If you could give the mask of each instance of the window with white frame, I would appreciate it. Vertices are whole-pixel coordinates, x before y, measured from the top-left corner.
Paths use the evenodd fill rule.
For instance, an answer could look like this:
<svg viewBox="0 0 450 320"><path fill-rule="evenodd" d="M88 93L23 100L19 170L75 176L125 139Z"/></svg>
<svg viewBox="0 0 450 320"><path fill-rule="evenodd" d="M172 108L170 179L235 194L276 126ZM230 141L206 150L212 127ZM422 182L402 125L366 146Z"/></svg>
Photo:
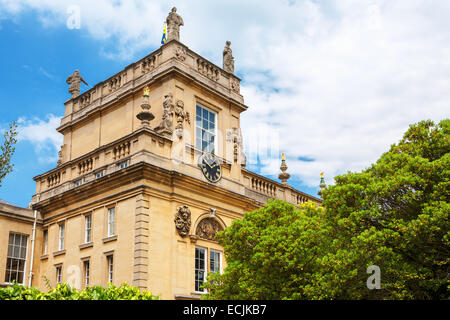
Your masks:
<svg viewBox="0 0 450 320"><path fill-rule="evenodd" d="M85 243L87 243L91 242L92 238L91 240L92 221L92 216L90 215L86 215L85 218Z"/></svg>
<svg viewBox="0 0 450 320"><path fill-rule="evenodd" d="M65 230L65 226L64 224L60 224L59 227L58 248L59 251L64 249L64 244Z"/></svg>
<svg viewBox="0 0 450 320"><path fill-rule="evenodd" d="M104 172L102 171L100 171L96 173L96 178L98 179L104 176Z"/></svg>
<svg viewBox="0 0 450 320"><path fill-rule="evenodd" d="M20 284L23 284L25 280L25 271L27 250L27 246L28 236L26 235L15 233L10 233L9 237L6 267L5 283L11 283L15 281Z"/></svg>
<svg viewBox="0 0 450 320"><path fill-rule="evenodd" d="M84 271L84 283L85 287L87 287L89 286L90 276L90 262L89 260L85 260L83 263Z"/></svg>
<svg viewBox="0 0 450 320"><path fill-rule="evenodd" d="M196 148L209 153L215 153L216 146L217 124L217 114L201 106L197 105L196 108L196 130L195 134L196 144Z"/></svg>
<svg viewBox="0 0 450 320"><path fill-rule="evenodd" d="M43 254L46 255L48 251L48 230L44 230L43 233L44 246L43 247Z"/></svg>
<svg viewBox="0 0 450 320"><path fill-rule="evenodd" d="M206 282L207 272L216 273L222 273L222 252L213 249L209 249L209 260L208 257L208 248L195 247L195 292L206 292L206 289L202 289L201 286Z"/></svg>
<svg viewBox="0 0 450 320"><path fill-rule="evenodd" d="M108 278L108 282L111 283L113 282L113 255L109 255L108 257L107 255L107 260Z"/></svg>
<svg viewBox="0 0 450 320"><path fill-rule="evenodd" d="M108 209L107 220L107 235L108 237L116 235L115 234L115 208L110 208Z"/></svg>
<svg viewBox="0 0 450 320"><path fill-rule="evenodd" d="M209 271L213 273L221 273L222 271L222 253L218 251L212 250L210 250L210 258L209 263L210 261L210 267Z"/></svg>
<svg viewBox="0 0 450 320"><path fill-rule="evenodd" d="M56 282L57 284L61 284L62 282L62 266L56 266Z"/></svg>
<svg viewBox="0 0 450 320"><path fill-rule="evenodd" d="M206 280L206 249L197 247L195 249L195 291L198 292L203 292L206 290L202 288L201 287Z"/></svg>

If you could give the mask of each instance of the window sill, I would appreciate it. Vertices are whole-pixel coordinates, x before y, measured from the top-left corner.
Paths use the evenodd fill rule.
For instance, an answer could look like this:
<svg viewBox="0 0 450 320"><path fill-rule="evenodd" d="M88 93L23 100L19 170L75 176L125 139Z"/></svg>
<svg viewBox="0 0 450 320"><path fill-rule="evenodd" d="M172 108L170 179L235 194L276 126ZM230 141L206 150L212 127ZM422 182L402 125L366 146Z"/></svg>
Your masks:
<svg viewBox="0 0 450 320"><path fill-rule="evenodd" d="M116 235L108 237L107 237L103 239L102 238L103 243L107 243L109 242L116 241L118 238L118 236Z"/></svg>
<svg viewBox="0 0 450 320"><path fill-rule="evenodd" d="M40 260L44 260L48 259L48 254L44 254L46 255L42 255L40 258Z"/></svg>
<svg viewBox="0 0 450 320"><path fill-rule="evenodd" d="M94 242L90 242L86 243L79 245L79 248L80 250L88 248L92 248L94 244L92 243Z"/></svg>
<svg viewBox="0 0 450 320"><path fill-rule="evenodd" d="M53 253L53 257L60 256L60 255L64 255L66 252L66 250L60 250L58 251L57 251Z"/></svg>

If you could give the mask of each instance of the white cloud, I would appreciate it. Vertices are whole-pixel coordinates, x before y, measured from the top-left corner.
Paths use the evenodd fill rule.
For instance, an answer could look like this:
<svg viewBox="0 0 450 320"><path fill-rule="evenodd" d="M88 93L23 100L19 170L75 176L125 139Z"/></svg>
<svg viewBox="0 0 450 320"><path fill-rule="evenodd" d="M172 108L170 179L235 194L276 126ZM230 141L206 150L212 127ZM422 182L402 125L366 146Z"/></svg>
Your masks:
<svg viewBox="0 0 450 320"><path fill-rule="evenodd" d="M35 118L29 120L23 117L18 119L18 142L27 141L33 144L38 161L42 163L55 163L58 159L57 153L62 144L63 138L61 134L56 131L56 129L60 124L60 117L51 114L46 117L46 120Z"/></svg>
<svg viewBox="0 0 450 320"><path fill-rule="evenodd" d="M243 79L242 92L250 109L242 115L244 139L256 124L277 128L280 138L280 150L287 153L289 172L311 186L317 186L320 171L325 171L327 178L351 170L360 170L370 165L393 143L397 142L411 123L426 119L439 120L449 116L450 105L450 1L400 0L278 1L274 2L253 0L245 1L230 0L225 2L193 0L187 2L173 1L185 23L181 30L181 41L220 66L224 40L231 40L236 70ZM81 9L81 31L105 43L104 57L131 59L140 49L158 47L164 20L172 6L160 1L81 1L77 2ZM27 10L35 10L47 27L65 27L67 8L73 1L51 0L0 0L0 10L14 18ZM263 168L264 175L278 173L279 162L277 158ZM307 158L315 161L302 161L298 158Z"/></svg>

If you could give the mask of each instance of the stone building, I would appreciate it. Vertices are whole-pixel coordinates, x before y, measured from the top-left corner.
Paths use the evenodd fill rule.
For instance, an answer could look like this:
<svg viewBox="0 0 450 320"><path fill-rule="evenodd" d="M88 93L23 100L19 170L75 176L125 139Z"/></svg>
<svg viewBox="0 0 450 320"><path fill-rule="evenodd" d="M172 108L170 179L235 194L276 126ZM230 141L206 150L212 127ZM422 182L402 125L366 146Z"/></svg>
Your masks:
<svg viewBox="0 0 450 320"><path fill-rule="evenodd" d="M48 283L68 282L81 289L85 286L128 283L150 291L164 299L198 299L203 291L200 287L209 272L222 272L225 265L222 248L214 238L215 233L225 228L245 213L261 206L271 198L278 198L296 204L309 200L319 203L319 199L292 188L286 181L288 177L284 158L280 183L246 170L240 126L240 114L248 109L240 92L240 78L234 74L234 62L228 42L224 58L229 67L224 70L191 50L179 40L180 18L177 25L171 25L168 40L160 48L79 95L80 79L70 80L72 97L65 103L65 114L57 130L64 138L56 168L35 177L36 193L32 198L31 209L22 209L0 204L0 281L7 283L22 271L11 274L6 264L12 259L5 249L17 240L26 251L23 273L18 280L45 290ZM31 273L30 268L32 254L34 258Z"/></svg>

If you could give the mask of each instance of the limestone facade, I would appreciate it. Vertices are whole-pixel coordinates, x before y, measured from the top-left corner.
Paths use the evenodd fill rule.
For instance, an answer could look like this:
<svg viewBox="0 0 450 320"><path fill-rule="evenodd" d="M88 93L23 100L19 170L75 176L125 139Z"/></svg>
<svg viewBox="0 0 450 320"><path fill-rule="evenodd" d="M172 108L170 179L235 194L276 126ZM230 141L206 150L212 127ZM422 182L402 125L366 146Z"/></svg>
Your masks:
<svg viewBox="0 0 450 320"><path fill-rule="evenodd" d="M278 198L296 204L310 200L319 203L319 199L247 170L245 166L240 129L240 114L247 109L240 91L240 80L234 73L224 70L200 56L178 41L170 40L154 52L79 95L75 95L65 102L65 114L57 131L65 136L58 163L54 169L34 177L37 191L32 198L31 209L20 209L0 204L0 283L4 283L6 268L6 253L10 233L20 233L28 236L27 262L23 283L28 286L34 209L37 213L32 285L46 291L47 286L66 281L79 288L88 285L106 285L109 281L117 285L126 282L168 299L200 298L201 293L196 287L199 265L203 263L205 273L212 272L209 258L213 255L220 271L226 266L222 248L214 238L214 233L225 228L245 213L261 206L271 198ZM214 153L221 162L222 177L216 184L207 180L199 167L198 159L204 152L197 144L198 105L215 115L215 132ZM144 123L136 117L142 110L144 90L148 97L148 103L155 120Z"/></svg>

